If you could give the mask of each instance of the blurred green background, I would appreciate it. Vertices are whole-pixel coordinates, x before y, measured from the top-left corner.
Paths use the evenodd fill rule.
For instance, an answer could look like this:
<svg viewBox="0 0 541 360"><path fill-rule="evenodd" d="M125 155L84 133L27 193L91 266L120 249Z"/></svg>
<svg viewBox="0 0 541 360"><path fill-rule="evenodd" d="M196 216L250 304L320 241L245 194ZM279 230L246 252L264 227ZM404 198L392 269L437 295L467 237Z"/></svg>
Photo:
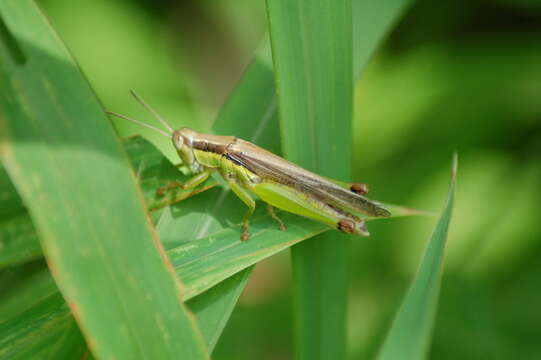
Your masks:
<svg viewBox="0 0 541 360"><path fill-rule="evenodd" d="M459 172L457 199L446 256L446 267L430 359L541 359L541 285L541 221L537 220L541 210L541 2L532 0L434 1L415 1L378 49L356 85L354 127L354 179L371 184L371 198L423 209L440 210L446 194L452 151L459 151ZM267 29L264 1L232 0L199 1L101 0L42 0L38 1L84 71L105 107L143 120L150 117L127 93L134 88L175 126L192 126L201 130L209 128L224 101L263 40ZM348 348L351 359L372 359L414 273L435 219L408 218L370 223L371 238L355 240L352 255ZM292 359L292 319L289 260L287 252L259 264L213 355L217 359ZM116 122L122 135L145 132L130 123Z"/></svg>

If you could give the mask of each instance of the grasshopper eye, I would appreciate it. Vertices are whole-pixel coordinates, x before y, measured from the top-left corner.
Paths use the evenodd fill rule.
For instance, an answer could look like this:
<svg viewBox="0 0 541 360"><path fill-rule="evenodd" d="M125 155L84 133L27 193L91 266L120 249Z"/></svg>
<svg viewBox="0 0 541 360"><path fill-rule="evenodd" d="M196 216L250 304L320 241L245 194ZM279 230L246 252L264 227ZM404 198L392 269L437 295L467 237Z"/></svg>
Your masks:
<svg viewBox="0 0 541 360"><path fill-rule="evenodd" d="M182 135L178 132L174 132L173 135L173 144L177 150L183 149L182 148L184 144L184 139Z"/></svg>

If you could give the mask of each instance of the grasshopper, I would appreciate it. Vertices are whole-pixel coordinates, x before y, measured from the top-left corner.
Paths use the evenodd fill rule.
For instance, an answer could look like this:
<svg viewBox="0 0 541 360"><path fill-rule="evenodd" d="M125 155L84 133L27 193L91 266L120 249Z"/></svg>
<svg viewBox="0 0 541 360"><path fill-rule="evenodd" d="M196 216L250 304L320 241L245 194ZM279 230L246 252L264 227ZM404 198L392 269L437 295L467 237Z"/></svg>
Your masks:
<svg viewBox="0 0 541 360"><path fill-rule="evenodd" d="M183 183L175 182L158 189L157 194L162 195L168 190L175 188L190 189L205 181L215 170L219 173L233 192L247 205L248 210L243 218L241 240L247 240L249 236L249 221L256 208L253 193L266 203L271 217L278 223L282 231L287 228L274 212L273 207L313 219L330 226L344 233L365 236L369 235L363 216L378 217L387 217L392 214L379 203L365 198L368 188L366 184L358 183L345 183L317 175L249 142L233 136L223 136L199 133L186 126L175 130L155 111L132 90L131 95L141 104L166 128L167 132L146 123L112 112L107 113L151 129L171 139L180 158L193 174L191 179Z"/></svg>

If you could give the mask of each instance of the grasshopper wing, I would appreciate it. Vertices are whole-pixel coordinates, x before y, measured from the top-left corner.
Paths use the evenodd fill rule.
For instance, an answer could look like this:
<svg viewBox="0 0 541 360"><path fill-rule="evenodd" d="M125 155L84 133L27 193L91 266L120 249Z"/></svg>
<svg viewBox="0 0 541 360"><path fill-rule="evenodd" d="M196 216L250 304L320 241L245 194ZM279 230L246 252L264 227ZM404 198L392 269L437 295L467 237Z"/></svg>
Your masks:
<svg viewBox="0 0 541 360"><path fill-rule="evenodd" d="M392 214L380 204L365 197L345 189L326 179L286 160L253 144L237 138L237 141L229 146L225 156L259 176L265 181L271 181L288 186L314 197L336 208L350 212L375 217L387 217Z"/></svg>

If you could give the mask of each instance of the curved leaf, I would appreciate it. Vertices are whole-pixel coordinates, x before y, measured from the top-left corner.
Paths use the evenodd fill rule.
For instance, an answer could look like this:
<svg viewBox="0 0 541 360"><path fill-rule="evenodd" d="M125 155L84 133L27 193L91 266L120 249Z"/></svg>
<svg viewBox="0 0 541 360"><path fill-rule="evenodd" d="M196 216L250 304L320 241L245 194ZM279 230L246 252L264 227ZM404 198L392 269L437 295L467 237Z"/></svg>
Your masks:
<svg viewBox="0 0 541 360"><path fill-rule="evenodd" d="M378 357L381 360L401 359L410 360L416 360L425 359L426 357L432 334L432 329L435 319L443 269L443 259L449 224L451 219L455 191L457 164L456 154L453 161L452 173L447 202L429 242L418 271L413 282L387 335Z"/></svg>

